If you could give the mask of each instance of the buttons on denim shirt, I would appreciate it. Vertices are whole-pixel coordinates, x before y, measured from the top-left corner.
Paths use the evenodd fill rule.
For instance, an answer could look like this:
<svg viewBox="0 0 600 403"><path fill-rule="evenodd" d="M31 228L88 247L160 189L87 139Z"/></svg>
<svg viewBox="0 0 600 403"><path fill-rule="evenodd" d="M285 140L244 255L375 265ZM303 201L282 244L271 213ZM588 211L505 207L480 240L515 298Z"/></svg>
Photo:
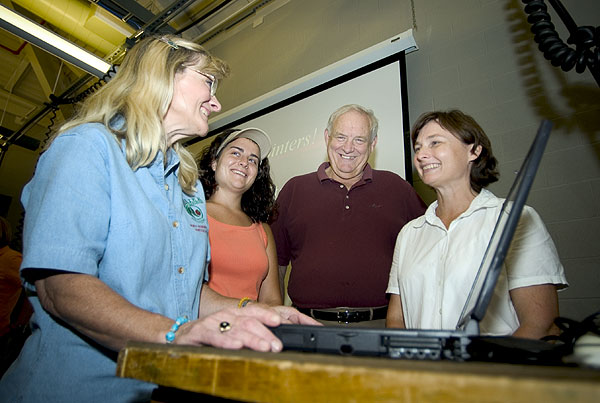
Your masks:
<svg viewBox="0 0 600 403"><path fill-rule="evenodd" d="M178 269L178 273L180 274L184 274L185 270L184 267L179 267Z"/></svg>
<svg viewBox="0 0 600 403"><path fill-rule="evenodd" d="M169 186L170 185L166 184L165 183L164 188L167 192L169 190Z"/></svg>
<svg viewBox="0 0 600 403"><path fill-rule="evenodd" d="M172 225L173 225L174 228L177 228L179 226L179 222L177 221L173 221Z"/></svg>

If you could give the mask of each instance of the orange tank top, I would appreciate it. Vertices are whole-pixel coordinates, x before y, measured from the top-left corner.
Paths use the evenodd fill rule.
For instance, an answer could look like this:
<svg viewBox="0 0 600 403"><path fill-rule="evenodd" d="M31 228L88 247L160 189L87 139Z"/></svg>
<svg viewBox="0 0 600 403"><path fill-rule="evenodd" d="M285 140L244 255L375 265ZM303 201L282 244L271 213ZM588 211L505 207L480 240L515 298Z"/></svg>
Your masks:
<svg viewBox="0 0 600 403"><path fill-rule="evenodd" d="M237 226L223 223L216 220L210 216L207 216L209 225L209 238L211 250L211 260L209 268L209 279L208 286L215 291L227 297L238 298L248 297L257 301L260 287L268 271L268 259L266 251L267 242L267 236L261 223L255 223L248 227Z"/></svg>

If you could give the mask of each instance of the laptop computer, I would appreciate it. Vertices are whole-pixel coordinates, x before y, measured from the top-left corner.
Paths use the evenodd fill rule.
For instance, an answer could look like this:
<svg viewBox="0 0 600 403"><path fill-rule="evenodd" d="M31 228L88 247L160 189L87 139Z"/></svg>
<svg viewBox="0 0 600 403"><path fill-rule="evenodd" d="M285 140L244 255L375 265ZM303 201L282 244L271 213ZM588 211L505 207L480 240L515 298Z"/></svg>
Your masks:
<svg viewBox="0 0 600 403"><path fill-rule="evenodd" d="M551 344L541 341L503 337L481 336L479 332L479 325L491 300L504 261L538 168L551 131L552 123L544 119L540 125L535 138L509 192L503 205L485 253L463 309L456 329L443 330L415 329L387 329L297 325L285 324L271 329L276 336L281 339L284 349L318 353L367 356L379 356L393 358L438 360L445 359L458 361L471 360L484 360L530 362L538 361L543 357L547 361L556 362L556 355L547 352L554 350Z"/></svg>

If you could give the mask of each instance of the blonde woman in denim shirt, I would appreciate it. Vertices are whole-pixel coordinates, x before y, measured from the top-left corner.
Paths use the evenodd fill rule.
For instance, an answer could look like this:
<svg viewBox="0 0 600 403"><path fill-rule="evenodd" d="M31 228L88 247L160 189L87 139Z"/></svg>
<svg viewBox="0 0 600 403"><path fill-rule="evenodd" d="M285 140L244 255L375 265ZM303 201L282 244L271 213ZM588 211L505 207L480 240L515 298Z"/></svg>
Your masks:
<svg viewBox="0 0 600 403"><path fill-rule="evenodd" d="M227 348L250 348L262 351L279 351L282 345L263 324L273 326L283 322L312 322L291 308L270 308L252 303L242 309L238 300L223 297L204 286L210 253L204 196L193 157L179 141L208 133L208 116L222 108L215 95L217 80L227 75L227 66L196 44L173 36L143 39L129 51L116 76L84 103L76 116L61 127L48 150L41 156L33 179L24 189L22 199L26 212L24 236L24 259L20 272L32 295L30 299L35 309L31 335L20 356L0 382L0 396L12 402L63 401L148 401L154 385L115 376L117 352L130 340L159 343L204 344Z"/></svg>

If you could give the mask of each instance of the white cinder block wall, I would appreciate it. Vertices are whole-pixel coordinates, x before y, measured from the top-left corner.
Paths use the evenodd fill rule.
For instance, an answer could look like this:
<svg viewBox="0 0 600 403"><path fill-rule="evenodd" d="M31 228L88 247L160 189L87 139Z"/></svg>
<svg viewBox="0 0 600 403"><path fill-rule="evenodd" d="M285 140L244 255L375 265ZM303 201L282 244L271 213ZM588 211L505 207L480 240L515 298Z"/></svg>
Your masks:
<svg viewBox="0 0 600 403"><path fill-rule="evenodd" d="M416 1L417 41L421 49L407 57L408 82L411 120L428 108L441 109L456 107L473 114L491 138L495 153L500 162L501 181L490 188L499 195L505 195L512 181L513 173L520 165L540 119L547 118L553 120L555 127L528 203L541 214L556 244L571 287L559 294L561 315L578 319L600 309L600 178L600 90L590 73L563 72L544 59L533 39L520 1L465 0L445 1ZM600 25L600 3L595 1L563 0L565 6L578 25ZM565 41L569 35L557 15L552 13L554 22ZM416 183L418 189L425 187Z"/></svg>
<svg viewBox="0 0 600 403"><path fill-rule="evenodd" d="M517 0L340 0L292 0L253 26L249 26L228 39L206 44L212 52L228 61L234 74L220 86L219 97L225 109L231 108L410 28L416 23L415 37L420 50L407 55L410 122L414 121L420 113L434 109L459 108L475 117L491 137L495 153L500 162L501 180L490 188L501 197L505 194L542 118L552 119L555 127L528 203L541 214L556 244L572 287L559 294L561 314L578 320L600 309L600 98L600 90L590 73L563 72L546 61L538 50L526 21L522 3ZM596 0L561 0L578 25L600 25L600 3ZM433 201L434 194L415 177L415 186L426 202ZM553 13L554 22L565 41L568 35L558 17Z"/></svg>

